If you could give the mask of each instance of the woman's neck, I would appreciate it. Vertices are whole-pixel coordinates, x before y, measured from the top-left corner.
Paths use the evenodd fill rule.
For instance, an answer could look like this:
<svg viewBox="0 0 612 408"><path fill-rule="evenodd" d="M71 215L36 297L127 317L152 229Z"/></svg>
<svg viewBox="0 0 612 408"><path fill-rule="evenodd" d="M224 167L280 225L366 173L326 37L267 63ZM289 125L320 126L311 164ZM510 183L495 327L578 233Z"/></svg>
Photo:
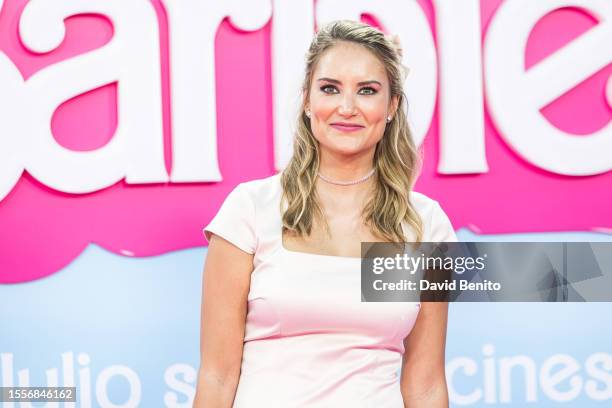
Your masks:
<svg viewBox="0 0 612 408"><path fill-rule="evenodd" d="M374 167L373 162L373 154L367 154L359 156L350 157L334 155L327 152L321 152L319 167L319 173L323 176L323 180L328 182L328 184L336 185L340 187L353 187L362 184L367 180L367 176L371 175ZM350 185L342 185L348 183Z"/></svg>

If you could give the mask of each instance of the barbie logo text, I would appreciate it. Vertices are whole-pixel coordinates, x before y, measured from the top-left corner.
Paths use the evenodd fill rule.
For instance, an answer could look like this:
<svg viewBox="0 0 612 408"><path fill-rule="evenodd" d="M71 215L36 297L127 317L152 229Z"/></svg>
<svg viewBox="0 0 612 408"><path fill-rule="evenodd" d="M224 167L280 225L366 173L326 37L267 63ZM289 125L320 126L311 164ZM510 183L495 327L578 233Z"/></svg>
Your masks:
<svg viewBox="0 0 612 408"><path fill-rule="evenodd" d="M612 8L608 0L534 2L529 0L509 0L502 3L490 23L482 49L481 42L480 1L432 0L435 9L438 45L436 50L428 20L417 2L392 0L378 2L323 0L317 2L268 0L216 2L162 0L160 4L167 14L171 73L172 169L169 175L164 164L163 115L158 17L150 0L32 0L25 6L19 20L19 36L24 46L34 54L52 53L65 39L64 19L78 14L96 14L110 19L114 32L111 40L103 46L45 67L25 81L11 59L0 53L0 200L10 192L25 169L41 183L58 191L78 194L99 191L123 179L129 184L207 182L222 180L217 153L217 105L215 61L215 33L226 16L237 29L249 32L257 31L274 19L271 35L274 147L276 167L281 168L290 156L291 119L297 99L304 52L312 33L313 24L343 18L357 19L370 14L388 31L400 35L405 48L405 63L412 69L405 86L416 140L422 142L432 120L439 79L440 89L440 149L438 172L446 174L484 173L488 171L484 132L484 93L490 113L507 144L529 163L554 173L573 176L602 174L612 169L612 128L609 124L585 137L575 137L551 125L539 111L547 104L611 62ZM57 107L76 96L111 83L117 83L117 127L108 144L88 152L67 149L54 139L51 123ZM532 28L544 16L559 7L578 6L598 20L599 24L532 68L525 70L525 47ZM612 100L612 85L608 79L605 94L609 105Z"/></svg>

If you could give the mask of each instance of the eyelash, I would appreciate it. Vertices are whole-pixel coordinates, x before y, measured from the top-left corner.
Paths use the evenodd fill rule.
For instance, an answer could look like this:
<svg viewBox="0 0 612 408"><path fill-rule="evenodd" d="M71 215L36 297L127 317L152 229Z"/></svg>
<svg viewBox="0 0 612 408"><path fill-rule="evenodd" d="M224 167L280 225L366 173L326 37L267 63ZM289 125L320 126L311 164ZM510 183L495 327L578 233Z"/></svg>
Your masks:
<svg viewBox="0 0 612 408"><path fill-rule="evenodd" d="M360 91L366 89L370 90L371 92L364 94L367 95L373 95L377 93L377 90L371 87L363 87L365 88L361 88ZM326 92L325 90L326 88L330 88L337 89L335 86L331 85L325 85L320 88L320 89L323 93L328 94L330 94L330 92Z"/></svg>

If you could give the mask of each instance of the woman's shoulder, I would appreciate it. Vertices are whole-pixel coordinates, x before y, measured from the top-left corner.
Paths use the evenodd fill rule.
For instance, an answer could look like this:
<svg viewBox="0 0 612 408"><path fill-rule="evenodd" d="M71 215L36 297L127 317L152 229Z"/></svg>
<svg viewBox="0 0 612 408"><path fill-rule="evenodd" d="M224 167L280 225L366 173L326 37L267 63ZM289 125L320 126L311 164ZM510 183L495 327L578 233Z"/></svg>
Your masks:
<svg viewBox="0 0 612 408"><path fill-rule="evenodd" d="M410 198L410 202L418 213L420 215L429 213L439 207L439 203L432 198L422 193L415 191L411 191L409 196Z"/></svg>
<svg viewBox="0 0 612 408"><path fill-rule="evenodd" d="M420 217L423 223L424 231L423 241L428 242L457 241L452 224L447 215L441 207L439 202L420 192L410 191L410 201L413 207Z"/></svg>
<svg viewBox="0 0 612 408"><path fill-rule="evenodd" d="M272 207L272 201L280 188L280 181L278 175L239 183L227 196L214 218L204 229L205 237L209 241L213 233L220 236L251 255L257 251L258 243L262 237L262 228L265 228L267 223L258 222L258 219L269 217Z"/></svg>
<svg viewBox="0 0 612 408"><path fill-rule="evenodd" d="M248 194L248 195L253 202L261 205L277 198L282 190L280 179L281 174L278 173L271 176L247 181L240 183L236 188L241 190Z"/></svg>

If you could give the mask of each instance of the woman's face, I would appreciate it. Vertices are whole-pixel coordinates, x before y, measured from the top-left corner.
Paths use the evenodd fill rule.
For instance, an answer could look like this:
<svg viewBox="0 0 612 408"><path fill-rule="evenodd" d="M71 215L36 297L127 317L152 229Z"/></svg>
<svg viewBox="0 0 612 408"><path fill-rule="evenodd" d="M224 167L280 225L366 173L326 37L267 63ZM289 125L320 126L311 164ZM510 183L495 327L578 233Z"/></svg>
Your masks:
<svg viewBox="0 0 612 408"><path fill-rule="evenodd" d="M341 42L328 50L321 56L314 70L308 100L305 105L306 111L310 111L311 127L314 137L318 140L322 153L327 150L336 154L351 155L373 152L377 143L383 136L388 116L393 116L397 107L398 96L391 98L389 81L383 63L371 52L361 45L348 42Z"/></svg>

